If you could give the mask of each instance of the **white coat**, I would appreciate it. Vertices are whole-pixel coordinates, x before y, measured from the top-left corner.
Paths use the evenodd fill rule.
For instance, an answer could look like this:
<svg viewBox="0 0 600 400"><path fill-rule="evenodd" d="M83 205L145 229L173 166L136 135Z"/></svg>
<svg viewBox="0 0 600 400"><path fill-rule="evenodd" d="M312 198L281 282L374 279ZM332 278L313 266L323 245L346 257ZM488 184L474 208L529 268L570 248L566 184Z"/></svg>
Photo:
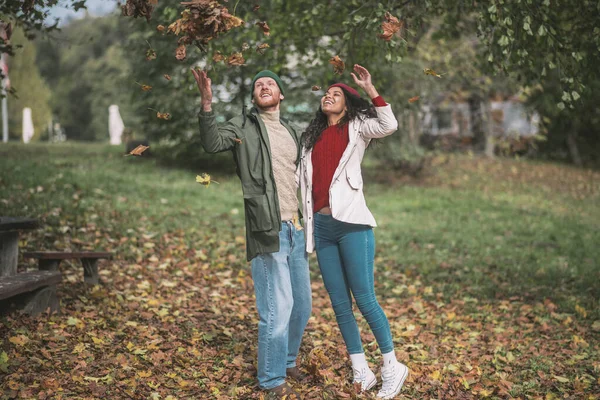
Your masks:
<svg viewBox="0 0 600 400"><path fill-rule="evenodd" d="M329 201L333 219L349 223L376 226L376 221L368 208L364 197L361 164L366 149L371 139L381 138L389 135L397 130L398 124L389 104L383 107L375 107L377 118L370 118L363 116L356 118L348 124L349 142L334 173L329 191ZM312 157L312 149L303 148L298 173L299 183L301 190L307 253L312 253L314 249L314 215L312 193L312 178L313 174Z"/></svg>

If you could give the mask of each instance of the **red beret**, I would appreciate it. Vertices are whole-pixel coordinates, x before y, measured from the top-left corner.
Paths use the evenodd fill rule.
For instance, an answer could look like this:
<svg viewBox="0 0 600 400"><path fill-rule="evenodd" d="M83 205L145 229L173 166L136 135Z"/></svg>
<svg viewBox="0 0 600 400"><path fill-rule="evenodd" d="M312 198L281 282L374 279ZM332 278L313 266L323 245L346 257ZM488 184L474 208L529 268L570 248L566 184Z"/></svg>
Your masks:
<svg viewBox="0 0 600 400"><path fill-rule="evenodd" d="M353 95L357 97L360 97L360 94L356 90L349 86L343 83L334 83L336 84L332 84L328 89L334 87L338 87L343 89Z"/></svg>

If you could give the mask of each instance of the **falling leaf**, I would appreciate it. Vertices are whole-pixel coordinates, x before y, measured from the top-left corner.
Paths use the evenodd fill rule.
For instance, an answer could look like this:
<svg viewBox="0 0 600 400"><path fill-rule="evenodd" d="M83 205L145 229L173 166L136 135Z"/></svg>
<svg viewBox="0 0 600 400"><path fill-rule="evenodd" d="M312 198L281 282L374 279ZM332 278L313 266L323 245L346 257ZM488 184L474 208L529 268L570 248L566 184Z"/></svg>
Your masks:
<svg viewBox="0 0 600 400"><path fill-rule="evenodd" d="M241 51L243 52L248 50L250 47L248 43L244 42L241 47Z"/></svg>
<svg viewBox="0 0 600 400"><path fill-rule="evenodd" d="M293 217L292 222L295 228L299 231L303 230L303 228L301 224L299 223L299 219L297 214L294 214Z"/></svg>
<svg viewBox="0 0 600 400"><path fill-rule="evenodd" d="M256 12L257 11L260 9L260 5L256 4L253 8L252 11Z"/></svg>
<svg viewBox="0 0 600 400"><path fill-rule="evenodd" d="M170 120L171 118L171 114L169 113L165 113L157 112L157 118L166 120Z"/></svg>
<svg viewBox="0 0 600 400"><path fill-rule="evenodd" d="M141 156L143 152L149 148L149 146L139 145L135 148L129 153L127 155ZM75 323L77 323L76 321Z"/></svg>
<svg viewBox="0 0 600 400"><path fill-rule="evenodd" d="M334 68L334 73L340 75L342 74L345 68L345 65L338 55L336 55L329 60L329 62Z"/></svg>
<svg viewBox="0 0 600 400"><path fill-rule="evenodd" d="M429 75L434 76L440 78L441 78L441 75L437 74L433 69L428 68L424 68L423 70L426 75Z"/></svg>
<svg viewBox="0 0 600 400"><path fill-rule="evenodd" d="M134 83L138 84L141 87L142 91L143 91L147 92L152 90L152 86L147 85L136 82Z"/></svg>
<svg viewBox="0 0 600 400"><path fill-rule="evenodd" d="M146 51L146 60L148 61L156 59L157 57L156 51L153 49L151 48Z"/></svg>
<svg viewBox="0 0 600 400"><path fill-rule="evenodd" d="M381 26L383 30L383 34L379 34L378 37L379 37L386 41L390 41L394 34L401 30L403 26L403 21L399 21L398 18L392 15L388 12L386 12L384 17L386 21L383 21Z"/></svg>
<svg viewBox="0 0 600 400"><path fill-rule="evenodd" d="M268 22L257 22L256 25L260 27L266 37L270 35L270 28L267 23Z"/></svg>
<svg viewBox="0 0 600 400"><path fill-rule="evenodd" d="M313 91L317 91L321 90L321 87L316 85L313 85L311 89Z"/></svg>
<svg viewBox="0 0 600 400"><path fill-rule="evenodd" d="M162 25L158 25L156 28L156 29L158 32L163 33L165 31L166 27Z"/></svg>
<svg viewBox="0 0 600 400"><path fill-rule="evenodd" d="M163 75L166 80L170 81L172 79L170 75L166 74Z"/></svg>
<svg viewBox="0 0 600 400"><path fill-rule="evenodd" d="M218 62L225 61L226 59L226 57L222 55L220 51L216 51L212 58L214 62Z"/></svg>
<svg viewBox="0 0 600 400"><path fill-rule="evenodd" d="M245 61L244 57L243 57L242 53L237 52L230 55L227 59L227 64L231 66L239 66L244 65Z"/></svg>
<svg viewBox="0 0 600 400"><path fill-rule="evenodd" d="M218 182L211 180L211 176L210 175L206 173L202 173L201 175L197 175L196 178L196 182L206 186L207 188L210 184L211 183L217 183L218 185Z"/></svg>
<svg viewBox="0 0 600 400"><path fill-rule="evenodd" d="M127 0L125 4L121 6L123 16L131 16L135 18L142 16L146 18L147 21L149 21L155 5L157 4L157 0L151 0L147 1L141 0Z"/></svg>
<svg viewBox="0 0 600 400"><path fill-rule="evenodd" d="M263 44L259 44L256 48L256 50L259 54L264 55L266 49L270 47L268 43L261 43Z"/></svg>
<svg viewBox="0 0 600 400"><path fill-rule="evenodd" d="M409 104L410 103L413 103L419 100L420 96L415 96L408 99Z"/></svg>
<svg viewBox="0 0 600 400"><path fill-rule="evenodd" d="M182 44L178 46L176 50L176 56L177 60L182 61L186 58L186 46L183 44Z"/></svg>

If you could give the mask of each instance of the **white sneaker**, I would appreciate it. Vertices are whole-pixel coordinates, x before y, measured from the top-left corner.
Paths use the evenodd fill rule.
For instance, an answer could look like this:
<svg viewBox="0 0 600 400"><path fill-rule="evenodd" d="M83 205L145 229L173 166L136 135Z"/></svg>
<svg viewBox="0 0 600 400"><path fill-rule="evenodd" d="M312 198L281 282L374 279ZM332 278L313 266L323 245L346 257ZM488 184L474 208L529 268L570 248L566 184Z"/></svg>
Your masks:
<svg viewBox="0 0 600 400"><path fill-rule="evenodd" d="M376 397L384 399L392 399L400 392L404 382L409 374L408 368L404 364L397 362L389 366L382 368L381 373L383 383L381 389Z"/></svg>
<svg viewBox="0 0 600 400"><path fill-rule="evenodd" d="M377 382L376 376L368 366L359 370L353 368L354 376L353 383L361 383L361 391L366 391L372 388Z"/></svg>

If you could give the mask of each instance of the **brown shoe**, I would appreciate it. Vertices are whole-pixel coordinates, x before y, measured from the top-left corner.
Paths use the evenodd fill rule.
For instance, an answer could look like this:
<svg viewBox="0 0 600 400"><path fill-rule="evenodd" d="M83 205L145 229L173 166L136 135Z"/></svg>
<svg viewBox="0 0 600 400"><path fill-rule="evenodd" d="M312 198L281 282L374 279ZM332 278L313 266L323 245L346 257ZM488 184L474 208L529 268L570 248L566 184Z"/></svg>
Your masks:
<svg viewBox="0 0 600 400"><path fill-rule="evenodd" d="M278 399L293 400L301 400L300 395L290 387L286 382L276 387L266 390L266 392L270 394L274 394Z"/></svg>
<svg viewBox="0 0 600 400"><path fill-rule="evenodd" d="M286 376L298 382L301 382L306 380L309 379L309 375L305 374L302 372L300 370L297 366L294 366L294 367L286 369Z"/></svg>

